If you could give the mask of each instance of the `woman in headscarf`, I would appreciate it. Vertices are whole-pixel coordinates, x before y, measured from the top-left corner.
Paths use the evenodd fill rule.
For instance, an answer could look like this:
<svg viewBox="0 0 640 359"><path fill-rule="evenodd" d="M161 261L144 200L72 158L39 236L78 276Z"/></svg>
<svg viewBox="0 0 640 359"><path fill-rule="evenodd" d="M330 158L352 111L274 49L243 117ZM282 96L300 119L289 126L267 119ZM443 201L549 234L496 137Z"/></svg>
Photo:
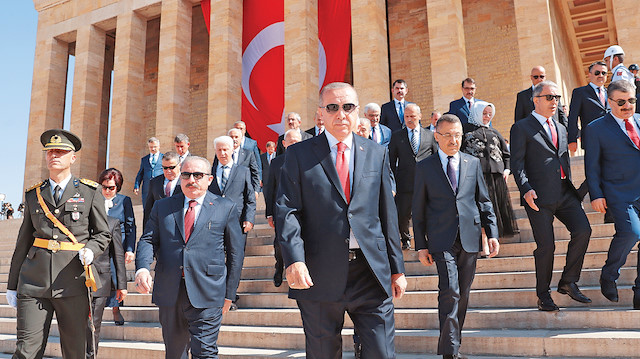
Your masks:
<svg viewBox="0 0 640 359"><path fill-rule="evenodd" d="M499 230L499 237L510 236L518 232L506 181L510 172L510 153L507 145L502 135L490 125L495 113L495 105L484 101L475 101L470 112L469 121L462 145L462 151L480 159L486 184L495 213ZM483 248L482 256L487 256L489 252L486 235L483 230L483 236L482 240Z"/></svg>

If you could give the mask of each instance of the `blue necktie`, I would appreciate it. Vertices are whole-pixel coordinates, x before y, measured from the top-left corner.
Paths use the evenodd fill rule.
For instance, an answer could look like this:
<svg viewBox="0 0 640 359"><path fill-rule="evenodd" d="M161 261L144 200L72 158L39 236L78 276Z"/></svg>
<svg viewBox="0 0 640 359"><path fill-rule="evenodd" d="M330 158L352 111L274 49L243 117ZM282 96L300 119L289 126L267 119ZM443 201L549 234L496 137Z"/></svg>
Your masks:
<svg viewBox="0 0 640 359"><path fill-rule="evenodd" d="M223 192L228 180L228 178L225 170L229 167L225 166L222 166L222 170L221 185L221 189L220 187L221 192Z"/></svg>
<svg viewBox="0 0 640 359"><path fill-rule="evenodd" d="M404 107L402 102L400 102L399 105L399 116L401 124L404 125Z"/></svg>
<svg viewBox="0 0 640 359"><path fill-rule="evenodd" d="M156 162L157 160L155 155L151 155L151 165L152 169L155 168Z"/></svg>

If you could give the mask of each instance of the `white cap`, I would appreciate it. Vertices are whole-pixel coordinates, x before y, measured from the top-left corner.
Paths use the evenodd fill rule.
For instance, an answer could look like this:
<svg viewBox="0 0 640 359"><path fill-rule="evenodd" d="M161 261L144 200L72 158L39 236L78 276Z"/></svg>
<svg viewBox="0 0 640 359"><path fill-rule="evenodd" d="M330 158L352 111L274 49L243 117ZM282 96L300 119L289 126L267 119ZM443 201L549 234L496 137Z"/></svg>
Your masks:
<svg viewBox="0 0 640 359"><path fill-rule="evenodd" d="M613 45L608 48L607 49L604 54L604 58L602 59L606 59L608 57L615 55L620 54L624 55L624 52L621 46L617 45Z"/></svg>

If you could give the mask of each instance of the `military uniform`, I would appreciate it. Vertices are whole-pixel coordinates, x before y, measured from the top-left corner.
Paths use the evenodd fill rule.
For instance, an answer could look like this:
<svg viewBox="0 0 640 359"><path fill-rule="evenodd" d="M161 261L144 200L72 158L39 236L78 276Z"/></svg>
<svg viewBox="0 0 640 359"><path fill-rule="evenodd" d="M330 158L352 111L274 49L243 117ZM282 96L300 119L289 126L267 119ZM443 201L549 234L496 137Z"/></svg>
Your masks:
<svg viewBox="0 0 640 359"><path fill-rule="evenodd" d="M627 68L624 64L621 63L612 69L612 75L611 82L619 80L625 80L629 82L635 86L634 76Z"/></svg>
<svg viewBox="0 0 640 359"><path fill-rule="evenodd" d="M11 263L7 289L17 291L17 345L14 358L41 358L47 341L52 315L56 313L63 355L66 358L85 358L85 334L89 309L84 269L78 257L78 249L83 247L91 250L95 257L99 256L109 244L110 237L103 197L96 182L71 176L56 206L49 179L27 190L25 197L24 218L20 229ZM38 198L38 192L51 213L75 237L77 244L48 218Z"/></svg>

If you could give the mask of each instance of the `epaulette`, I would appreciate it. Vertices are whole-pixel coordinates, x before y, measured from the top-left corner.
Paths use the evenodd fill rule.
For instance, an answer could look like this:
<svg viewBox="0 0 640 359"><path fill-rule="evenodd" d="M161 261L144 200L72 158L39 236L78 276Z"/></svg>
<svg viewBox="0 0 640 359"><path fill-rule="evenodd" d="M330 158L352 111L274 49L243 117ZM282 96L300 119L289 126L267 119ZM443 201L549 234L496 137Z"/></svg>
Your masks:
<svg viewBox="0 0 640 359"><path fill-rule="evenodd" d="M33 185L24 191L27 192L28 192L36 188L37 187L41 186L45 181L42 181Z"/></svg>
<svg viewBox="0 0 640 359"><path fill-rule="evenodd" d="M88 179L83 178L79 181L85 184L94 188L96 188L100 185L96 182Z"/></svg>

